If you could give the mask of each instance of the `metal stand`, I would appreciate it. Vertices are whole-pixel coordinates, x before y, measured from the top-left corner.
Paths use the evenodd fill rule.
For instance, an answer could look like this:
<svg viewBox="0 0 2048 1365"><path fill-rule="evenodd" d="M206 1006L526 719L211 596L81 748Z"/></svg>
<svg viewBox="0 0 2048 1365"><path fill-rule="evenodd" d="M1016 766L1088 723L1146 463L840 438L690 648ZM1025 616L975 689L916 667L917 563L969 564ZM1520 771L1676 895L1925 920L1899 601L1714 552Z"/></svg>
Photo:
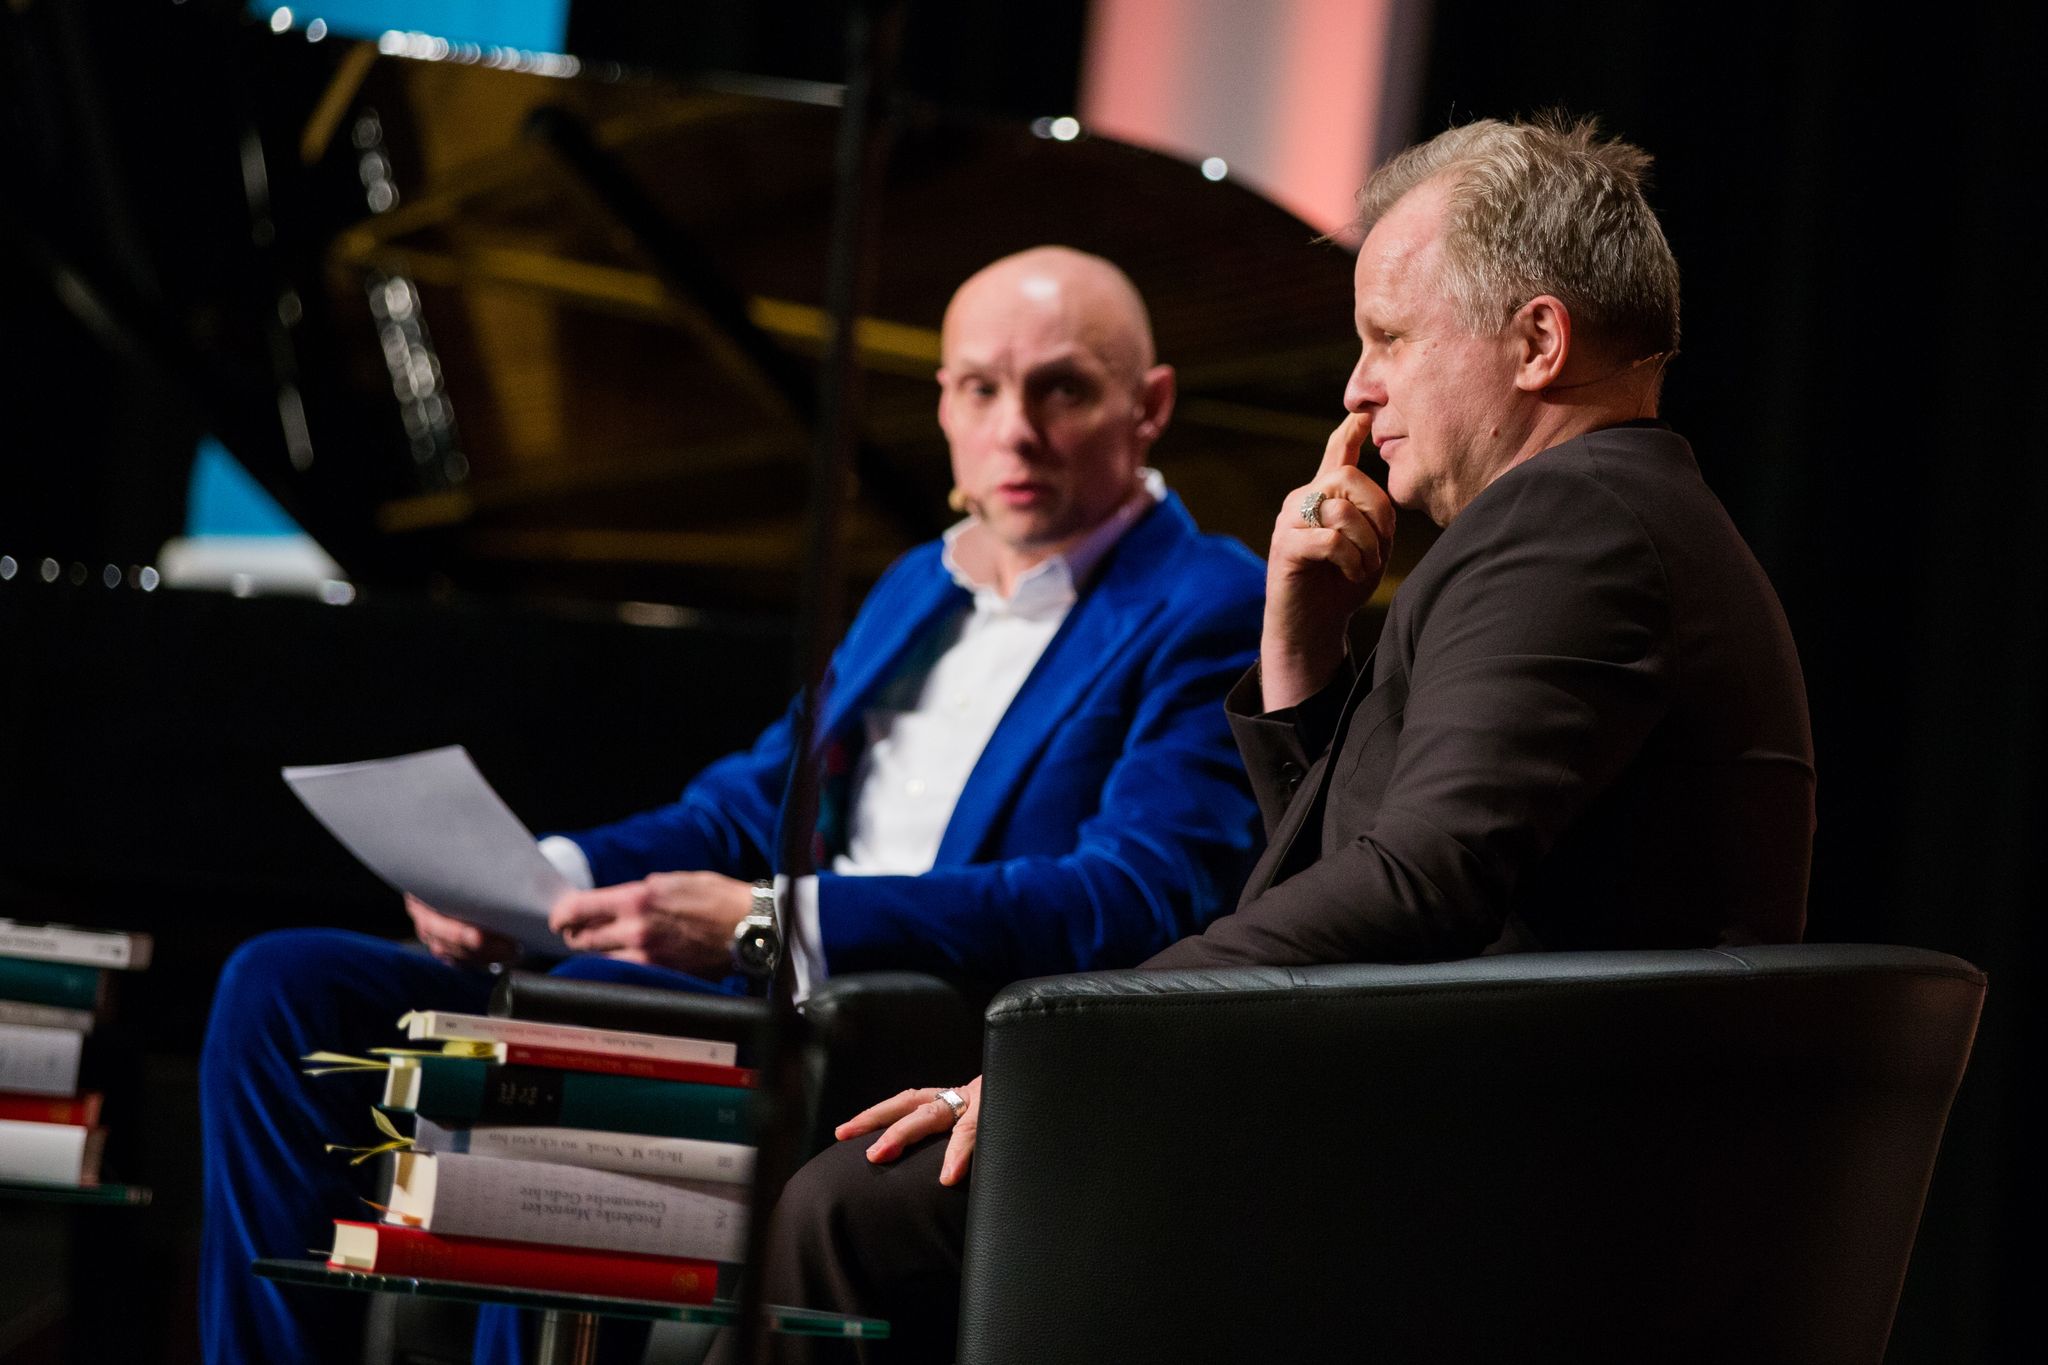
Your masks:
<svg viewBox="0 0 2048 1365"><path fill-rule="evenodd" d="M817 821L819 776L814 744L825 669L840 629L844 553L841 517L863 393L855 329L871 294L882 183L888 148L888 106L910 0L855 0L847 6L847 78L835 159L835 186L825 302L831 322L823 359L807 521L807 542L811 547L799 644L799 703L791 735L792 759L776 865L788 888L814 870L812 840ZM760 1043L766 1110L760 1129L747 1248L747 1265L762 1266L773 1198L801 1159L796 1128L805 1107L801 1059L804 1024L794 1008L792 955L786 943L769 990L770 1015ZM765 1359L760 1275L744 1275L739 1297L739 1362L748 1365ZM797 922L788 889L778 896L777 919L786 928Z"/></svg>
<svg viewBox="0 0 2048 1365"><path fill-rule="evenodd" d="M538 1365L594 1365L599 1321L595 1314L552 1309L542 1311L536 1357Z"/></svg>

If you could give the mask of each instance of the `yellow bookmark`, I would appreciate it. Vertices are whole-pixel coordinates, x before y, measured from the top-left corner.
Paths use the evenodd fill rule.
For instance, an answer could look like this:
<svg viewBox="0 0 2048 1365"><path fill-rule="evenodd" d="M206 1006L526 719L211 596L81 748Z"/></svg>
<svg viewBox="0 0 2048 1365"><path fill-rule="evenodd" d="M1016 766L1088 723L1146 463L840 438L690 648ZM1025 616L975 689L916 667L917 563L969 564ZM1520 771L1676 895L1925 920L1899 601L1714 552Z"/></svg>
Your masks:
<svg viewBox="0 0 2048 1365"><path fill-rule="evenodd" d="M380 1110L373 1108L372 1113L377 1128L391 1140L371 1147L354 1147L341 1144L325 1144L324 1150L329 1153L342 1152L356 1153L349 1163L353 1167L382 1154L412 1146L413 1139L401 1133L386 1115Z"/></svg>

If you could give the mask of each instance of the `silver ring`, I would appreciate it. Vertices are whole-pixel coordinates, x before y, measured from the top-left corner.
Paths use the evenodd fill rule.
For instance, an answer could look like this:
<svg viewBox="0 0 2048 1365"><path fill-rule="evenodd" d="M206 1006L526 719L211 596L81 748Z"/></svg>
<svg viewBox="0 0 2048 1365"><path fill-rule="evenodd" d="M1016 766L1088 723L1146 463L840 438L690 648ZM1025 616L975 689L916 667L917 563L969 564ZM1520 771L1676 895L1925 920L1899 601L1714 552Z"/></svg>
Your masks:
<svg viewBox="0 0 2048 1365"><path fill-rule="evenodd" d="M967 1108L967 1103L957 1090L950 1088L937 1090L935 1098L946 1104L951 1111L956 1124L963 1117Z"/></svg>
<svg viewBox="0 0 2048 1365"><path fill-rule="evenodd" d="M1311 490L1304 494L1299 510L1300 519L1310 528L1322 528L1319 514L1319 507L1330 495L1320 490Z"/></svg>

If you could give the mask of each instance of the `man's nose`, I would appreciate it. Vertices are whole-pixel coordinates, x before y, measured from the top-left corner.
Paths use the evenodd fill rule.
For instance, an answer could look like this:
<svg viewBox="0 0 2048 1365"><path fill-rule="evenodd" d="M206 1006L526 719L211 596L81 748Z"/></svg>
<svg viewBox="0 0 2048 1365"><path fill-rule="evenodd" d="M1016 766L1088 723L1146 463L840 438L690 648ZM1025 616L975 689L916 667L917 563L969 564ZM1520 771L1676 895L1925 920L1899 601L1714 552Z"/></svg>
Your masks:
<svg viewBox="0 0 2048 1365"><path fill-rule="evenodd" d="M1027 453L1036 449L1039 443L1039 434L1029 402L1023 394L1017 393L1000 397L996 421L998 442L1005 448Z"/></svg>
<svg viewBox="0 0 2048 1365"><path fill-rule="evenodd" d="M1354 413L1370 412L1385 403L1385 389L1365 355L1361 355L1347 382L1344 397L1344 405L1347 411Z"/></svg>

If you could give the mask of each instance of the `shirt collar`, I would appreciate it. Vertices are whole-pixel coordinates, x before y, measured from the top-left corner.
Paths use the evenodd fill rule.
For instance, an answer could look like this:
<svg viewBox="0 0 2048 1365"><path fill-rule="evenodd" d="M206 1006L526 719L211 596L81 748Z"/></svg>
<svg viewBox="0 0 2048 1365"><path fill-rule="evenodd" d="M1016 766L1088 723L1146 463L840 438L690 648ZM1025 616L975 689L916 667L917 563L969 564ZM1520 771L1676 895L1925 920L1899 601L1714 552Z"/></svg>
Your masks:
<svg viewBox="0 0 2048 1365"><path fill-rule="evenodd" d="M1062 553L1050 557L1020 574L1010 598L1003 598L995 586L994 549L982 524L971 516L943 532L942 564L957 584L974 594L976 611L1002 611L1018 615L1035 615L1069 606L1077 598L1079 588L1133 524L1167 495L1163 478L1155 469L1141 468L1138 487L1124 503Z"/></svg>

